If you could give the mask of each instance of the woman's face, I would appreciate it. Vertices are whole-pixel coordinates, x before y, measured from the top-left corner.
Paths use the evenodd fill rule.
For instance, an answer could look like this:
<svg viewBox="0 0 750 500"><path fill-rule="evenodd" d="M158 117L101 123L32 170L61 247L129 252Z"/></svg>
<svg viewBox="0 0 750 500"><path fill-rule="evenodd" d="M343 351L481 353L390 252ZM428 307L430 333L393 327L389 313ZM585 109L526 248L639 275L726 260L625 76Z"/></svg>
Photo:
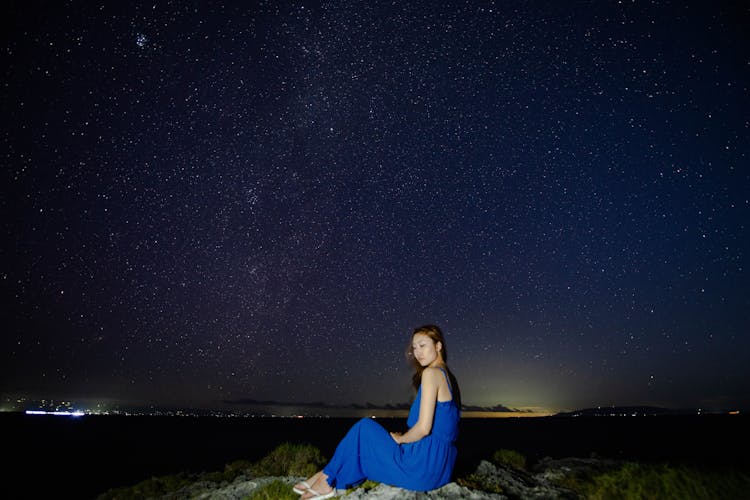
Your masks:
<svg viewBox="0 0 750 500"><path fill-rule="evenodd" d="M415 358L421 366L425 367L428 366L438 358L441 346L440 342L436 343L428 336L421 333L413 335L412 344L412 351Z"/></svg>

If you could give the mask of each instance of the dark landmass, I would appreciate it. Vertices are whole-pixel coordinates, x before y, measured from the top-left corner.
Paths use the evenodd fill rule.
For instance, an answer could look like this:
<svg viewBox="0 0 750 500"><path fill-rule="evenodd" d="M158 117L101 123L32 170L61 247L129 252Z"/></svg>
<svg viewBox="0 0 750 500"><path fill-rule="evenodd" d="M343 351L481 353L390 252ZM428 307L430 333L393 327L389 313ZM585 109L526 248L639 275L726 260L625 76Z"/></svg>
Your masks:
<svg viewBox="0 0 750 500"><path fill-rule="evenodd" d="M291 407L314 408L348 409L365 410L375 409L380 410L408 410L411 405L407 403L379 405L371 403L359 404L354 403L346 405L334 405L322 402L287 402L268 400L239 399L233 400L224 400L222 403L232 405L257 406L274 406ZM503 412L517 412L530 413L532 412L510 408L501 404L490 406L462 405L462 411Z"/></svg>
<svg viewBox="0 0 750 500"><path fill-rule="evenodd" d="M257 406L275 406L292 407L315 408L348 409L371 409L398 410L409 409L410 405L406 403L395 404L377 405L369 402L362 404L335 405L323 402L288 402L268 400L239 399L233 400L225 400L221 403L232 405Z"/></svg>
<svg viewBox="0 0 750 500"><path fill-rule="evenodd" d="M704 411L694 408L668 408L649 406L611 406L580 409L567 412L560 412L553 415L555 417L602 416L644 416L667 415L685 415L716 414L729 413L729 411ZM379 405L371 403L360 404L336 405L323 402L287 402L270 400L237 399L233 400L224 400L223 404L243 406L269 406L347 410L345 409L362 410L408 410L411 406L407 403ZM531 411L512 408L501 404L497 404L492 406L462 405L462 411L471 412L516 413L535 413Z"/></svg>
<svg viewBox="0 0 750 500"><path fill-rule="evenodd" d="M601 407L581 409L569 412L561 412L554 415L554 417L604 416L646 416L669 415L673 416L678 415L696 415L712 413L729 413L727 412L703 412L697 409L677 409L647 406L624 406L620 407Z"/></svg>
<svg viewBox="0 0 750 500"><path fill-rule="evenodd" d="M500 404L492 406L483 406L463 405L462 408L463 411L472 411L495 412L532 413L531 411L510 408Z"/></svg>
<svg viewBox="0 0 750 500"><path fill-rule="evenodd" d="M59 412L63 411L105 415L143 415L239 417L246 416L357 416L371 410L380 412L400 412L409 411L410 403L375 404L370 402L363 403L335 404L318 401L311 402L264 400L245 398L222 400L200 408L192 408L162 405L157 402L93 404L82 402L22 399L15 401L5 398L3 405L4 412L23 412L32 410L36 411ZM465 412L508 414L525 414L507 416L550 416L554 418L577 417L669 416L688 415L731 414L746 413L737 409L669 408L645 405L593 407L555 413L536 414L531 410L518 409L499 404L490 406L470 405L464 404L461 410ZM382 414L378 416L396 416L396 414Z"/></svg>

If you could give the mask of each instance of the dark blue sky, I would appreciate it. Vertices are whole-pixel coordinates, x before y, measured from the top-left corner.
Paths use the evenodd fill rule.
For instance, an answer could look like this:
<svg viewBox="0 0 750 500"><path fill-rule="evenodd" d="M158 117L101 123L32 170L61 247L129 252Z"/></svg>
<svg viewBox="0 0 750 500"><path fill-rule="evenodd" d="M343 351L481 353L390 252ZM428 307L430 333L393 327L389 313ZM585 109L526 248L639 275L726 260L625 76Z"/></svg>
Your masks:
<svg viewBox="0 0 750 500"><path fill-rule="evenodd" d="M3 7L2 96L2 337L0 391L4 397L93 398L221 407L221 401L241 398L301 401L400 403L409 400L409 375L403 354L412 327L435 322L447 332L450 363L461 384L465 403L564 409L602 405L644 404L717 408L750 407L750 297L748 222L750 218L748 9L731 2L400 2L343 2L240 2L230 7L208 2L10 4Z"/></svg>

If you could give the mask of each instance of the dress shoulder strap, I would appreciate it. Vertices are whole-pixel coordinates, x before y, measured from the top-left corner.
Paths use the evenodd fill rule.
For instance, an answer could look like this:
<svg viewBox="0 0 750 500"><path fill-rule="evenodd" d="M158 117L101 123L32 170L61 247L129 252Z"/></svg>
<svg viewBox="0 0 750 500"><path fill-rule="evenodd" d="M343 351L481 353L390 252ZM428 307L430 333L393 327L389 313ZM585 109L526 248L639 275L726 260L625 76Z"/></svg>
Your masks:
<svg viewBox="0 0 750 500"><path fill-rule="evenodd" d="M446 379L451 395L453 396L453 393L451 384L450 379L448 376L447 372L441 367L442 368L439 368L443 373Z"/></svg>

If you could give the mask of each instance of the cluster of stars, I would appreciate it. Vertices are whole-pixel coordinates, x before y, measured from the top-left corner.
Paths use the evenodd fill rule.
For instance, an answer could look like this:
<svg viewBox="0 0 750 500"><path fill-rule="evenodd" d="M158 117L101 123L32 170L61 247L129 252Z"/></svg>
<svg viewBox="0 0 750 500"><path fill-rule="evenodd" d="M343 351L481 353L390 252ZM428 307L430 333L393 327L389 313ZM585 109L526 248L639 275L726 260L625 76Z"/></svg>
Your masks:
<svg viewBox="0 0 750 500"><path fill-rule="evenodd" d="M411 328L425 322L439 323L448 333L453 365L468 403L571 408L602 403L692 405L747 395L747 263L750 178L747 171L749 54L736 18L748 13L656 2L563 5L489 2L388 4L330 1L301 6L262 2L242 6L159 4L84 9L64 4L37 13L16 5L4 53L3 295L7 308L0 391L53 391L209 404L237 398L395 403L408 399L408 371L402 355Z"/></svg>

